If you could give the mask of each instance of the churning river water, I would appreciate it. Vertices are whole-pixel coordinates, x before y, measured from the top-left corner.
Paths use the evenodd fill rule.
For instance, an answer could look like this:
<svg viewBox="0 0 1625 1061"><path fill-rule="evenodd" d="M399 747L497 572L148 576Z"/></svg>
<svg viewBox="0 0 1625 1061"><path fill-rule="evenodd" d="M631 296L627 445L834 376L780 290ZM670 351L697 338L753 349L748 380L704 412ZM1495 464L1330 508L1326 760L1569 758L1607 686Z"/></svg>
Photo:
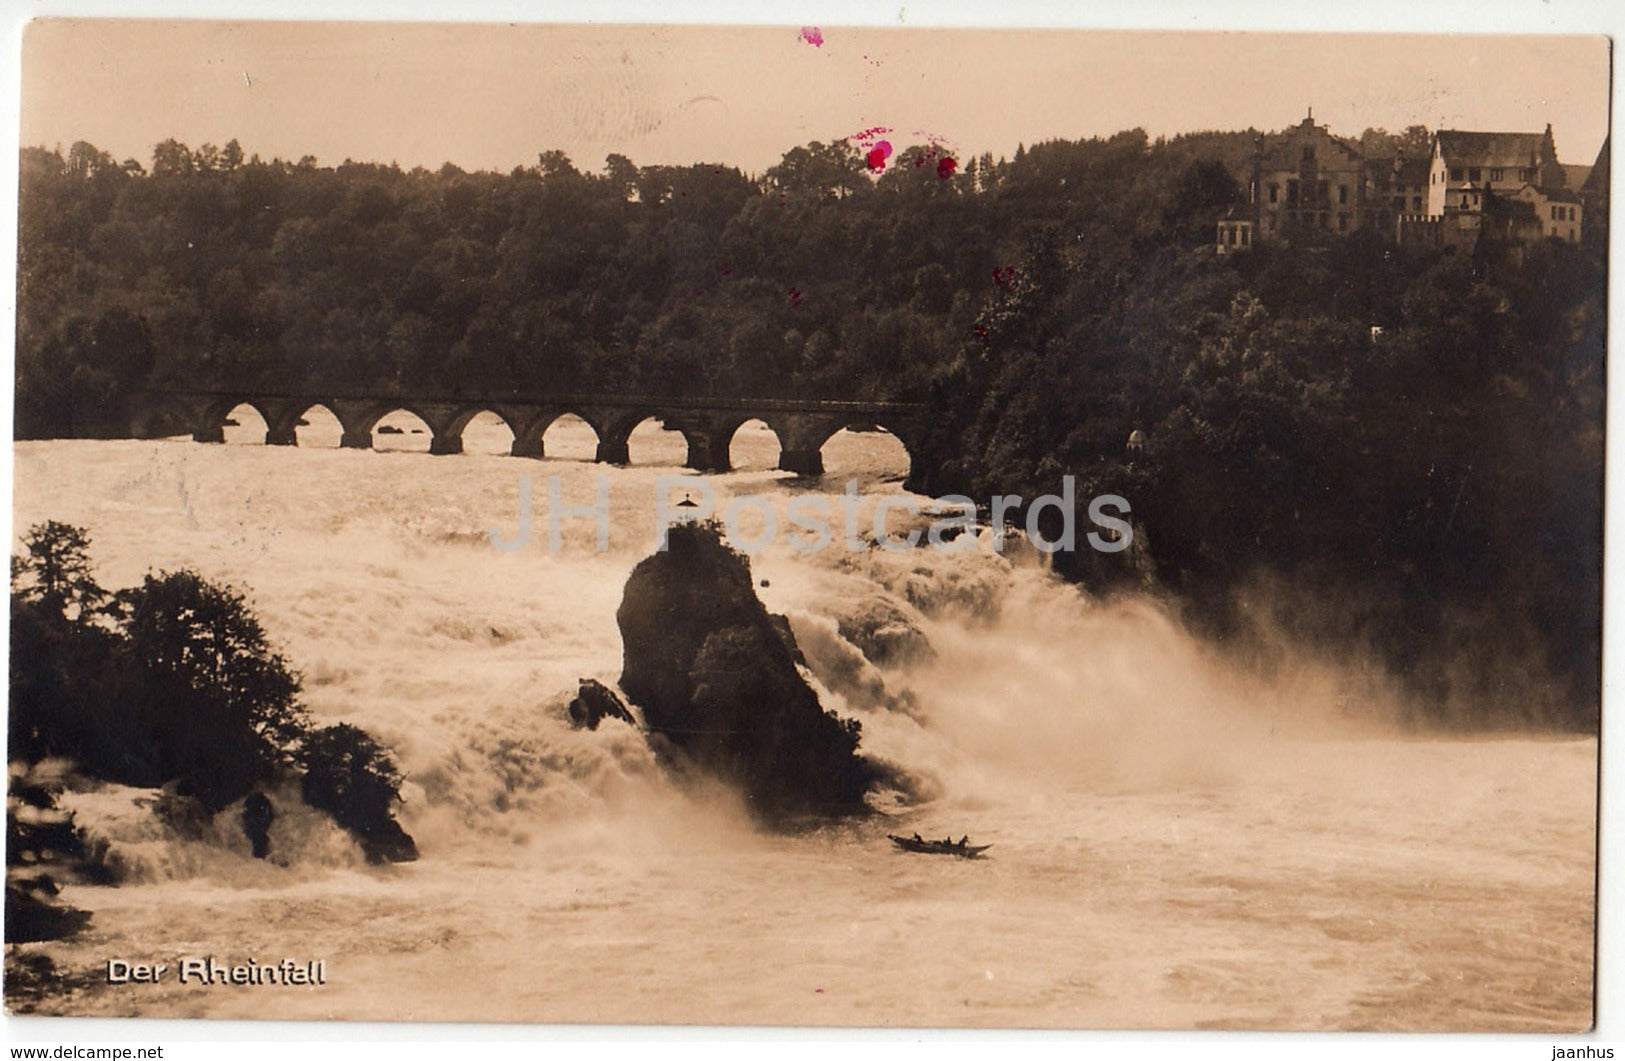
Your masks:
<svg viewBox="0 0 1625 1061"><path fill-rule="evenodd" d="M1433 737L1397 731L1329 665L1303 665L1266 680L1226 667L1151 599L1099 602L1054 579L1028 554L847 551L796 552L786 531L753 561L768 608L788 614L814 669L842 666L885 696L822 695L826 706L863 721L863 747L916 779L917 797L885 799L878 819L787 836L757 831L729 792L670 779L631 726L571 730L564 711L580 676L615 682L622 661L614 614L627 573L653 546L656 477L681 474L681 441L647 424L634 439L633 468L587 464L592 439L561 424L540 463L501 456L506 433L476 422L463 456L144 441L23 442L15 447L16 531L50 518L88 527L98 578L111 588L180 566L243 587L272 639L301 673L312 716L360 725L393 746L407 777L401 818L423 854L416 864L368 867L345 835L283 794L269 862L253 859L229 809L207 838L181 841L154 823L143 792L109 787L63 797L126 875L119 887L68 886L63 899L94 914L88 931L69 941L28 945L87 981L39 1012L153 1017L1014 1027L1577 1030L1591 1022L1597 751L1594 739ZM825 450L832 474L815 490L773 471L773 436L747 426L734 448L740 471L709 478L719 508L748 495L775 506L855 480L864 505L900 490L900 453L884 433L841 434ZM228 962L325 961L326 984L314 987L106 984L109 959L174 964L192 955ZM893 603L933 644L935 657L876 669L840 638L835 619L876 598ZM590 505L601 474L610 492L610 549L597 552L591 520L565 521L557 551L546 542L547 477L556 475L566 503ZM979 862L896 852L884 834L917 832L995 845ZM490 529L513 535L522 473L536 497L533 541L511 552L492 547ZM379 442L402 449L423 443L406 425Z"/></svg>

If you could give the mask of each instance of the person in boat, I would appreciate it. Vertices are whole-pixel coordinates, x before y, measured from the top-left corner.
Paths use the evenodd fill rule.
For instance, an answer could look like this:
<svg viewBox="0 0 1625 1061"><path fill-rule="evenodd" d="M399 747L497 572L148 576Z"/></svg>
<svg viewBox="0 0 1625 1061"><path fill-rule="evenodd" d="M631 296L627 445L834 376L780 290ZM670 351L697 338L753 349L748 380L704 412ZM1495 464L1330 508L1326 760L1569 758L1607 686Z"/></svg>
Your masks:
<svg viewBox="0 0 1625 1061"><path fill-rule="evenodd" d="M919 833L915 832L913 835L913 840L918 843L924 843Z"/></svg>
<svg viewBox="0 0 1625 1061"><path fill-rule="evenodd" d="M968 841L968 834L961 837L957 845L960 850L964 850L966 848Z"/></svg>

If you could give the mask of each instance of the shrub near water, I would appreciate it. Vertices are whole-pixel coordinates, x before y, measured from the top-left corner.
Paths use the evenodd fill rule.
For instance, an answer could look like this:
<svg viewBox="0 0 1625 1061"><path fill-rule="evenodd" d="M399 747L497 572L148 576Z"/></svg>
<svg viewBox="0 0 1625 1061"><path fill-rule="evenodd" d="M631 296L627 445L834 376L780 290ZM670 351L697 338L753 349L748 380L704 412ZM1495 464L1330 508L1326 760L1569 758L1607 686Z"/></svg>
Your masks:
<svg viewBox="0 0 1625 1061"><path fill-rule="evenodd" d="M70 760L88 777L146 788L168 786L211 815L304 768L307 799L352 831L373 860L416 858L412 841L390 817L402 779L385 750L358 728L339 725L312 733L299 700L300 678L272 647L242 593L187 571L148 575L140 586L109 595L89 575L88 537L79 529L53 522L34 527L24 539L25 554L13 561L10 730L9 759L30 764L52 757Z"/></svg>
<svg viewBox="0 0 1625 1061"><path fill-rule="evenodd" d="M418 857L414 841L392 817L402 778L389 752L358 727L340 723L307 734L298 753L305 772L301 782L301 794L306 803L329 814L357 837L370 861L412 861Z"/></svg>

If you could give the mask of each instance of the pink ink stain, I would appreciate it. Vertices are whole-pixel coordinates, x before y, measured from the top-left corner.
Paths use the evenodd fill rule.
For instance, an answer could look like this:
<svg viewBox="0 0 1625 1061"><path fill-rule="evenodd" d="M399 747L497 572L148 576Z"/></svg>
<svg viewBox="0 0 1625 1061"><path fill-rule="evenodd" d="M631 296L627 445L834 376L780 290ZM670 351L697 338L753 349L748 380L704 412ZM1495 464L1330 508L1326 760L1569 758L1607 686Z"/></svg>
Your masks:
<svg viewBox="0 0 1625 1061"><path fill-rule="evenodd" d="M824 42L824 38L819 28L815 26L802 26L799 39L806 43L816 47L821 47Z"/></svg>
<svg viewBox="0 0 1625 1061"><path fill-rule="evenodd" d="M951 157L944 157L937 163L937 176L941 179L945 180L951 178L954 174L957 168L957 161Z"/></svg>
<svg viewBox="0 0 1625 1061"><path fill-rule="evenodd" d="M887 160L891 155L893 150L889 141L881 140L868 151L866 159L868 167L871 171L878 172L885 168Z"/></svg>
<svg viewBox="0 0 1625 1061"><path fill-rule="evenodd" d="M999 286L1005 286L1013 282L1015 275L1015 270L1013 266L1001 266L994 268L992 275L995 284Z"/></svg>
<svg viewBox="0 0 1625 1061"><path fill-rule="evenodd" d="M795 287L791 287L788 294L789 304L791 308L799 307L803 299L803 294Z"/></svg>

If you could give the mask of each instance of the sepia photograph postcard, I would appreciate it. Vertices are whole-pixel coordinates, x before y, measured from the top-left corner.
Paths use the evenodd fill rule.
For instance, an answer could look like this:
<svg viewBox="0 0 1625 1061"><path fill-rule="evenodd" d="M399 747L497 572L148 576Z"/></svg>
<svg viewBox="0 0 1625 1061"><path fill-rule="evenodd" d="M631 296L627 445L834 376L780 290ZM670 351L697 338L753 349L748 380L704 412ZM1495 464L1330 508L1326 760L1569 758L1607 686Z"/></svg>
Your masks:
<svg viewBox="0 0 1625 1061"><path fill-rule="evenodd" d="M817 1028L1498 1033L1583 1037L1596 1023L1612 41L1604 34L923 26L899 12L889 25L378 21L45 17L19 24L7 763L4 1007L12 1017Z"/></svg>

